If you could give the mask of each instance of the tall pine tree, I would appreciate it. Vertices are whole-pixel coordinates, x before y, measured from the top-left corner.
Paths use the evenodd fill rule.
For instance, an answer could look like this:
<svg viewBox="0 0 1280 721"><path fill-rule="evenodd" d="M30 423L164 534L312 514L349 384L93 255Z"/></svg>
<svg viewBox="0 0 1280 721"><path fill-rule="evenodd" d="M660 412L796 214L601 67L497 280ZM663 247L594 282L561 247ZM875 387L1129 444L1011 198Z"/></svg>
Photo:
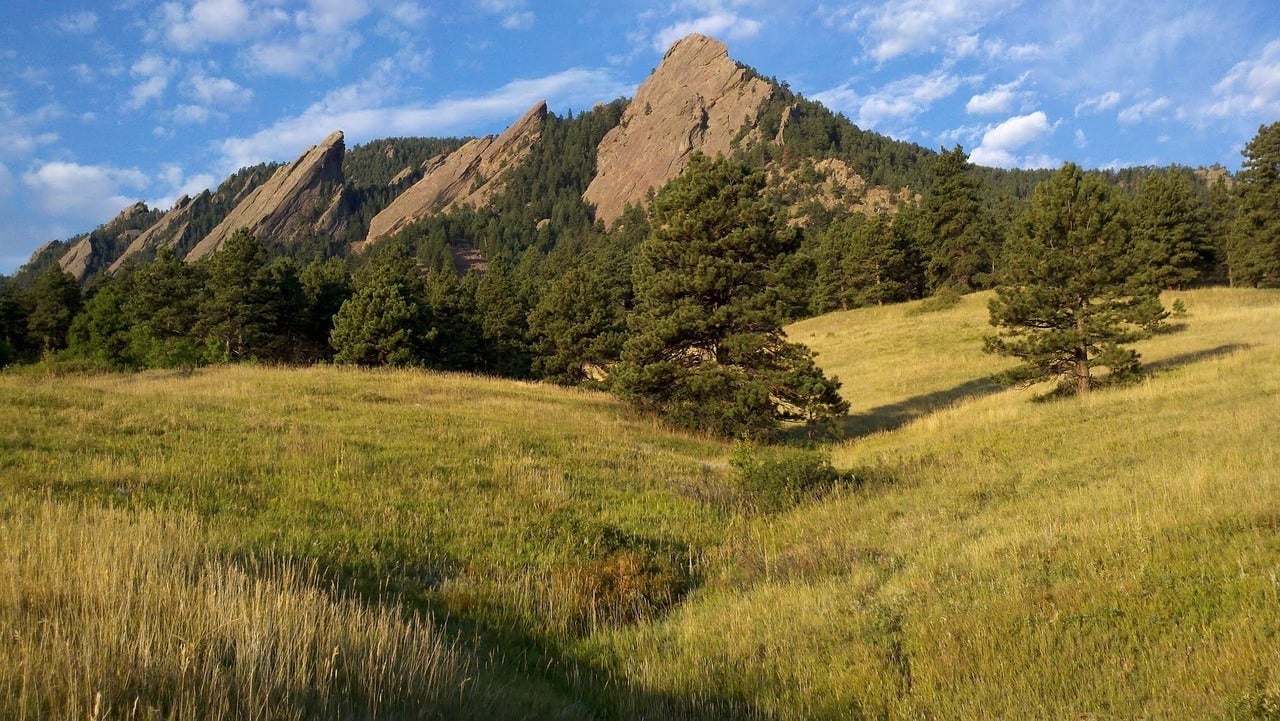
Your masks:
<svg viewBox="0 0 1280 721"><path fill-rule="evenodd" d="M978 191L980 182L969 173L968 155L958 145L951 150L943 150L934 166L935 177L924 200L924 230L928 257L926 270L929 290L934 293L944 288L966 291L986 286L992 266L992 253L987 220L983 213Z"/></svg>
<svg viewBox="0 0 1280 721"><path fill-rule="evenodd" d="M657 413L673 425L730 437L768 438L777 432L782 421L820 422L847 411L847 403L838 395L838 383L824 376L806 347L786 341L770 286L770 276L785 254L796 250L798 234L783 227L762 195L765 178L741 163L695 155L683 172L653 199L650 236L639 246L633 277L636 307L629 320L630 334L613 377L614 390L637 407Z"/></svg>
<svg viewBox="0 0 1280 721"><path fill-rule="evenodd" d="M1069 163L1035 189L1029 210L1017 221L1005 247L1001 281L990 304L990 323L1001 330L986 340L986 350L1018 358L1024 363L1009 375L1026 382L1058 378L1061 390L1083 394L1093 387L1095 368L1106 365L1115 377L1130 374L1138 368L1138 353L1122 346L1146 336L1166 314L1159 301L1159 288L1141 271L1143 260L1134 243L1122 199L1100 176L1084 174L1079 167Z"/></svg>

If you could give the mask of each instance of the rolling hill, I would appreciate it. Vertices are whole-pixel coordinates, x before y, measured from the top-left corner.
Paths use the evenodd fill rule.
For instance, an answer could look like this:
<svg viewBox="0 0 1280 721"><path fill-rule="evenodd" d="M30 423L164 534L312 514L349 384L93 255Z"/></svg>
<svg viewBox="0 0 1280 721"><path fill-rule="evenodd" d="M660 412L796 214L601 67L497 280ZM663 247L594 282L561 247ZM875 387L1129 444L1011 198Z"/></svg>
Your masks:
<svg viewBox="0 0 1280 721"><path fill-rule="evenodd" d="M429 372L227 366L182 372L54 376L42 365L0 373L0 583L9 590L0 601L0 715L10 718L83 718L97 710L119 718L233 718L259 708L279 716L654 718L1270 718L1280 701L1279 541L1280 293L1214 289L1177 293L1188 309L1173 331L1138 344L1152 371L1142 382L1071 400L1036 401L1038 389L1004 389L992 379L1004 362L981 354L985 295L862 309L808 319L787 329L841 380L852 407L843 442L820 449L855 479L780 510L763 510L738 478L738 458L781 453L673 433L602 394L535 384ZM395 673L368 660L409 632L440 647L429 659L394 645ZM284 650L298 660L277 676L264 675ZM243 613L191 614L216 600Z"/></svg>

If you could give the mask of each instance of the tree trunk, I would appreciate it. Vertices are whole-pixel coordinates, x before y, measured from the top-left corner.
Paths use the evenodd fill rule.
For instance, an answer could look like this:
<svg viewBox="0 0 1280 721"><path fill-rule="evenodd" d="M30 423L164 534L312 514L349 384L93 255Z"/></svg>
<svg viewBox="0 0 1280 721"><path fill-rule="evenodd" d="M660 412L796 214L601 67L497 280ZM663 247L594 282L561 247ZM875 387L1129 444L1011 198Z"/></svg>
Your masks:
<svg viewBox="0 0 1280 721"><path fill-rule="evenodd" d="M1087 394L1091 389L1090 368L1088 358L1088 349L1085 337L1084 318L1077 318L1077 329L1080 334L1080 343L1075 350L1076 376L1076 394Z"/></svg>

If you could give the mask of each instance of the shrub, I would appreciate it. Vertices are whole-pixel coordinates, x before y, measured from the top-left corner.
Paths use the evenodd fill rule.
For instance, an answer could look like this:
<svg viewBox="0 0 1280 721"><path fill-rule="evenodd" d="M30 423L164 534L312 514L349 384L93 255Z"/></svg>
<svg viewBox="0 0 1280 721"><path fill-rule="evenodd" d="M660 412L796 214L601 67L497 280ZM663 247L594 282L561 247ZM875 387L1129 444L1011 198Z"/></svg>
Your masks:
<svg viewBox="0 0 1280 721"><path fill-rule="evenodd" d="M743 444L736 448L730 463L739 471L739 481L750 503L760 512L778 512L823 495L838 487L858 485L858 479L854 472L838 470L831 465L828 456L823 452L794 449L773 449L766 451Z"/></svg>

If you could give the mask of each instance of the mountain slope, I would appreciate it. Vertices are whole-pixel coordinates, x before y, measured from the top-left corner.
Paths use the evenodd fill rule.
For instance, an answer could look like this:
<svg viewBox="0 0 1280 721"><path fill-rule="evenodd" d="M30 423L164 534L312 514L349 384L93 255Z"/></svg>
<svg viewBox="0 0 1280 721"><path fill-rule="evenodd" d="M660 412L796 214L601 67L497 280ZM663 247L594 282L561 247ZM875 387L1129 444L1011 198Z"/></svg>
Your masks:
<svg viewBox="0 0 1280 721"><path fill-rule="evenodd" d="M343 132L335 131L292 163L279 169L266 181L241 202L185 256L188 261L197 260L216 251L240 228L245 228L261 239L285 245L318 239L327 244L344 235L349 211L342 165L345 148Z"/></svg>

